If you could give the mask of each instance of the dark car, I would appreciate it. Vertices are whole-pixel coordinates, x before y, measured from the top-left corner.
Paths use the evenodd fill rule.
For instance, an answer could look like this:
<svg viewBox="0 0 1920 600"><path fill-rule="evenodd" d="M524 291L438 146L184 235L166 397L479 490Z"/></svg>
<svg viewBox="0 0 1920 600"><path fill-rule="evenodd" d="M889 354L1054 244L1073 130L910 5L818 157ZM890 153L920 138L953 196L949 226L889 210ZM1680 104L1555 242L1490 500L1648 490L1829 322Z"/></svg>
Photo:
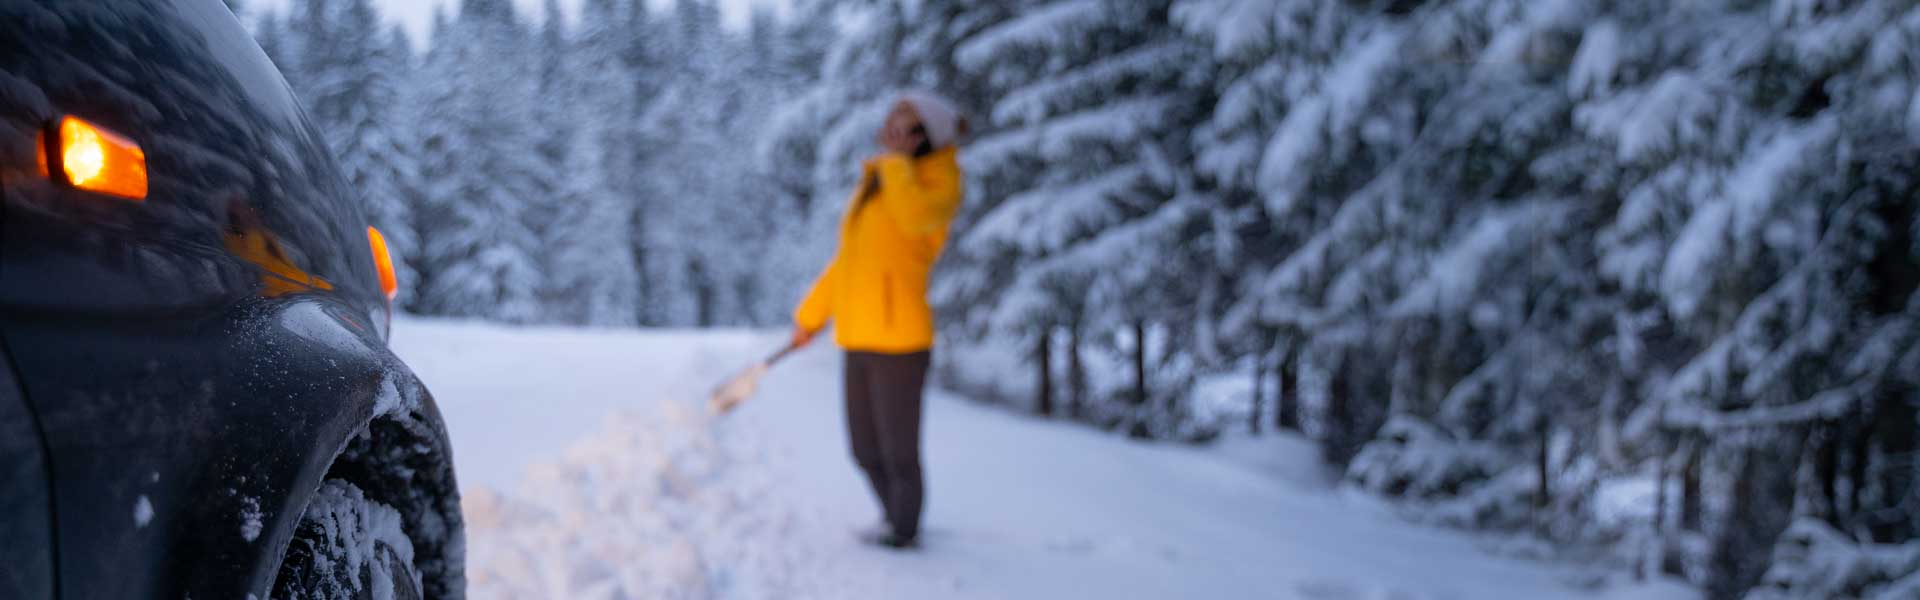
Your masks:
<svg viewBox="0 0 1920 600"><path fill-rule="evenodd" d="M220 0L0 0L0 372L0 598L168 598L223 599L303 597L461 597L464 589L462 523L447 434L431 396L386 344L394 279L382 242L280 75Z"/></svg>

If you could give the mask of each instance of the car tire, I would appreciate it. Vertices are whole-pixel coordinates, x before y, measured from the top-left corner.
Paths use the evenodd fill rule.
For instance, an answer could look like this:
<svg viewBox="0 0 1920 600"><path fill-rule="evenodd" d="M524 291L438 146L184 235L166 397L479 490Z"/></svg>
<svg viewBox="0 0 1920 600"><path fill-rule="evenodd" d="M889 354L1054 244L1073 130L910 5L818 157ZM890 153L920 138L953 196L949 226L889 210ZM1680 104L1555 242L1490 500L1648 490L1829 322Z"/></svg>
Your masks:
<svg viewBox="0 0 1920 600"><path fill-rule="evenodd" d="M272 598L282 600L418 600L421 596L421 579L413 564L413 547L402 526L401 514L394 508L367 498L360 488L338 479L325 481L310 502L283 557Z"/></svg>

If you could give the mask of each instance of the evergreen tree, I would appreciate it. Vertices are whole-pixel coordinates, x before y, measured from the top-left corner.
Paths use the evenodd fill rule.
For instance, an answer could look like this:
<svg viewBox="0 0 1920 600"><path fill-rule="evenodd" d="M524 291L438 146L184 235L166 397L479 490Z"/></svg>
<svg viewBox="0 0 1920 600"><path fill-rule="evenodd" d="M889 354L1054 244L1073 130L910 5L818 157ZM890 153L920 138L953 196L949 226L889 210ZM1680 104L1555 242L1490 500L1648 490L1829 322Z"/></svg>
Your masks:
<svg viewBox="0 0 1920 600"><path fill-rule="evenodd" d="M1368 483L1395 469L1421 469L1402 425L1372 442L1382 423L1432 422L1461 444L1488 442L1506 450L1504 464L1472 467L1494 475L1461 497L1472 523L1527 521L1561 539L1593 535L1586 495L1611 478L1651 477L1678 496L1676 515L1659 504L1650 535L1648 563L1696 579L1718 597L1735 597L1761 578L1771 542L1794 514L1821 514L1855 528L1873 517L1850 511L1883 486L1897 497L1913 493L1906 476L1876 482L1856 469L1912 449L1911 398L1881 386L1905 376L1866 364L1901 365L1878 341L1898 338L1911 280L1912 238L1874 233L1910 229L1911 212L1880 199L1911 192L1906 179L1867 175L1912 159L1909 152L1850 153L1840 148L1890 148L1905 130L1898 94L1862 90L1910 89L1905 31L1892 4L1866 3L1846 8L1787 2L1765 9L1742 5L1700 7L1472 2L1363 8L1350 5L1190 0L1175 11L1185 27L1213 44L1226 83L1202 139L1198 164L1232 202L1253 202L1266 216L1238 244L1272 269L1248 273L1222 330L1259 339L1304 340L1326 380L1318 436L1338 460L1366 444L1348 472ZM1518 491L1536 507L1532 515L1492 512Z"/></svg>
<svg viewBox="0 0 1920 600"><path fill-rule="evenodd" d="M378 14L368 0L325 1L305 0L295 5L295 18L290 24L295 47L303 49L293 63L299 65L295 86L317 127L326 135L328 144L338 158L350 188L359 194L370 221L386 236L404 294L410 294L416 274L413 268L418 240L412 227L411 208L415 150L409 147L398 81L410 70L411 52L404 37L386 36Z"/></svg>
<svg viewBox="0 0 1920 600"><path fill-rule="evenodd" d="M1083 336L1082 329L1110 340L1109 347L1125 353L1134 380L1124 396L1144 408L1152 397L1177 402L1181 394L1158 388L1183 389L1190 371L1170 364L1195 348L1184 307L1195 305L1197 291L1218 288L1206 256L1188 254L1190 227L1215 201L1194 183L1186 168L1190 131L1201 119L1206 92L1185 78L1202 56L1197 46L1169 26L1166 3L1068 0L1038 4L969 36L956 53L960 68L995 86L994 131L970 149L967 163L983 191L957 251L967 265L1019 265L966 286L944 288L943 304L966 316L968 307L993 307L984 328L1033 340L1037 357L1046 355L1056 329L1066 328L1069 341ZM1164 435L1169 418L1139 421L1135 433ZM1200 288L1160 285L1177 273L1200 277ZM1178 403L1129 418L1179 414ZM1078 370L1081 348L1069 343L1069 370Z"/></svg>
<svg viewBox="0 0 1920 600"><path fill-rule="evenodd" d="M423 111L437 116L424 128L423 179L430 182L422 196L420 223L423 230L420 309L431 314L484 317L514 322L534 321L541 317L538 292L542 284L537 233L528 224L527 201L541 193L547 165L538 158L538 125L533 119L538 77L532 61L533 38L508 0L464 0L458 18L440 18L423 73Z"/></svg>
<svg viewBox="0 0 1920 600"><path fill-rule="evenodd" d="M608 176L634 163L630 129L623 120L611 118L579 118L584 115L618 115L630 113L632 73L627 72L620 55L623 44L616 15L620 14L613 0L595 0L585 3L577 36L564 31L555 2L548 2L541 40L541 121L551 124L540 154L555 175L549 197L539 205L546 287L543 299L547 319L568 324L633 325L637 314L638 274L630 255L632 200L622 192L618 178Z"/></svg>

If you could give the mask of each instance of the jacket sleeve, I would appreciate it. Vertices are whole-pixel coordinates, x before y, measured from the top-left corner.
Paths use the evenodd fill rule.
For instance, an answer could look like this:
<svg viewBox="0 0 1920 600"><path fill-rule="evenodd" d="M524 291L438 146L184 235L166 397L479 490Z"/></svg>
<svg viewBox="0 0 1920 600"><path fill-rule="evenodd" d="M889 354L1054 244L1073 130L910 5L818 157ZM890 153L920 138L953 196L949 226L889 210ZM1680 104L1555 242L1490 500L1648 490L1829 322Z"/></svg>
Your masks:
<svg viewBox="0 0 1920 600"><path fill-rule="evenodd" d="M958 173L939 169L926 173L917 174L911 159L900 154L889 154L874 159L874 167L880 179L880 188L875 200L902 231L917 235L931 235L944 233L960 204L962 193Z"/></svg>
<svg viewBox="0 0 1920 600"><path fill-rule="evenodd" d="M809 332L818 331L825 326L831 315L833 306L837 299L838 280L843 269L840 255L837 249L834 255L795 310L793 317L796 326Z"/></svg>

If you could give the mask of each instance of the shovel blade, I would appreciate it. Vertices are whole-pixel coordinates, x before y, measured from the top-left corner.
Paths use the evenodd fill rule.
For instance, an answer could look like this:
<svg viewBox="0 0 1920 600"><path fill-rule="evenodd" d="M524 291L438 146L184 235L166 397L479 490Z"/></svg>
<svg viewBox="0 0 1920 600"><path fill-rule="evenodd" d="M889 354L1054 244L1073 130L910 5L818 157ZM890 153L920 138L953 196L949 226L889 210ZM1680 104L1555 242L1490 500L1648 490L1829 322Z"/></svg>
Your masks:
<svg viewBox="0 0 1920 600"><path fill-rule="evenodd" d="M714 414L726 414L751 397L757 389L760 380L768 370L769 365L761 363L747 369L731 378L717 388L710 397L709 406Z"/></svg>

